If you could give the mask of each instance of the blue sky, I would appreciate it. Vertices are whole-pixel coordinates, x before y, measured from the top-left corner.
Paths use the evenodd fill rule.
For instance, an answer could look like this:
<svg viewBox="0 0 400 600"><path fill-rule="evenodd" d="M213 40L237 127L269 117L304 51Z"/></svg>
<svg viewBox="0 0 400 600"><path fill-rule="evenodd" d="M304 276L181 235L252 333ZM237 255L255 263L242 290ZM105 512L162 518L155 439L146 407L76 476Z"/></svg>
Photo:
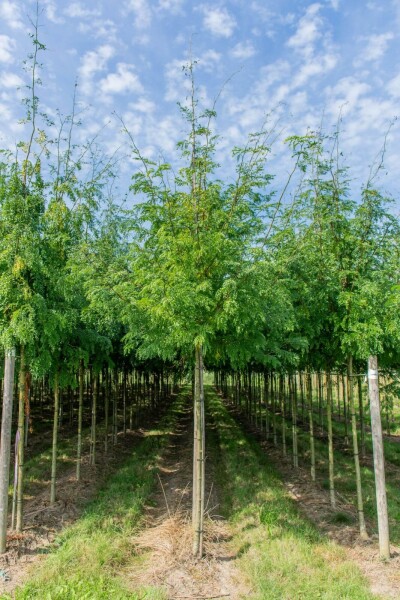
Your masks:
<svg viewBox="0 0 400 600"><path fill-rule="evenodd" d="M181 67L187 61L191 39L193 56L198 60L196 76L202 103L211 102L227 80L217 106L222 162L231 146L242 143L248 132L258 130L267 113L272 113L271 122L277 122L277 138L274 142L271 168L282 181L289 166L283 140L291 134L319 128L322 120L328 132L343 111L343 150L357 180L362 183L368 175L368 168L380 149L389 124L400 112L400 0L322 0L318 2L286 0L235 0L220 2L177 0L121 0L117 2L95 1L41 0L40 38L48 49L41 56L43 85L39 92L43 110L53 117L57 108L67 114L71 108L74 84L78 79L78 95L83 124L76 136L83 141L98 134L108 153L127 146L113 111L120 115L145 154L155 157L161 152L170 160L184 128L176 103L185 100L188 82ZM2 84L0 94L0 144L11 147L24 133L18 121L22 113L20 101L25 92L16 89L26 81L22 63L31 49L28 34L30 28L28 15L34 15L35 3L28 0L0 0L0 75ZM395 124L389 135L381 187L399 197L400 127ZM124 158L120 167L128 176L135 164Z"/></svg>

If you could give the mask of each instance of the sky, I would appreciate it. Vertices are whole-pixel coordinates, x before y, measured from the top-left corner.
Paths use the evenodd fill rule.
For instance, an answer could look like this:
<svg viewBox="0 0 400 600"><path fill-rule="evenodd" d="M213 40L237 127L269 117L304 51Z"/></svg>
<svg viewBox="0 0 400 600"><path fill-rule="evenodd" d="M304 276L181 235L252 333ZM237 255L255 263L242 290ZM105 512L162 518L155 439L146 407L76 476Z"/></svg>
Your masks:
<svg viewBox="0 0 400 600"><path fill-rule="evenodd" d="M121 152L122 181L128 181L135 168L126 136L121 132L121 118L144 156L175 161L176 142L184 137L185 128L176 103L186 101L189 83L182 68L191 55L196 61L196 84L200 104L210 107L218 93L216 130L220 137L220 157L226 173L230 177L229 151L233 146L243 143L248 133L259 130L267 114L276 131L271 153L271 171L277 174L277 184L284 181L290 165L285 138L322 127L330 133L341 115L341 147L351 171L356 187L365 183L371 166L380 152L391 123L380 183L382 190L400 198L400 123L394 122L400 111L400 0L323 0L316 2L301 0L233 0L229 1L149 0L83 1L40 0L39 39L47 48L40 55L42 84L38 92L42 111L57 120L57 110L66 115L71 112L76 81L77 109L83 122L75 134L78 142L97 138L107 153ZM27 78L22 65L33 48L29 35L37 4L30 0L0 0L0 147L12 147L27 134L19 121L25 112L22 104Z"/></svg>

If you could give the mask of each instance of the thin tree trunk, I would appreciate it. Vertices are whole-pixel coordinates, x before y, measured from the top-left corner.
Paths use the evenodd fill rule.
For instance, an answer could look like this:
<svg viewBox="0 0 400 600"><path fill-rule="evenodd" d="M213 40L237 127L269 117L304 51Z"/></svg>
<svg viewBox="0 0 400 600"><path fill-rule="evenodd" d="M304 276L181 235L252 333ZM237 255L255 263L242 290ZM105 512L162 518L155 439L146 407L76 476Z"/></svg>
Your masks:
<svg viewBox="0 0 400 600"><path fill-rule="evenodd" d="M104 446L105 454L109 453L108 452L109 418L109 389L110 391L109 378L108 367L106 367L105 372L105 399L104 397L105 403L105 429Z"/></svg>
<svg viewBox="0 0 400 600"><path fill-rule="evenodd" d="M283 375L280 375L279 382L280 401L281 405L281 412L282 434L282 451L284 456L286 456L286 432L285 409L285 398L284 379Z"/></svg>
<svg viewBox="0 0 400 600"><path fill-rule="evenodd" d="M57 458L57 444L58 426L59 404L60 397L59 390L59 376L57 371L54 380L54 412L53 431L52 454L51 477L50 502L51 506L55 503L56 495L56 480Z"/></svg>
<svg viewBox="0 0 400 600"><path fill-rule="evenodd" d="M203 553L203 530L204 508L205 484L205 425L204 402L203 365L202 347L198 345L195 350L195 377L194 400L194 440L193 463L193 509L192 513L193 521L193 555L197 557L201 557Z"/></svg>
<svg viewBox="0 0 400 600"><path fill-rule="evenodd" d="M311 466L311 477L312 481L316 481L315 456L315 450L314 431L313 414L312 391L312 377L310 371L307 374L307 394L308 406L309 428L310 456Z"/></svg>
<svg viewBox="0 0 400 600"><path fill-rule="evenodd" d="M359 409L360 419L361 441L361 454L364 459L366 455L365 438L365 427L364 408L363 401L362 384L361 377L359 376L357 377L358 391Z"/></svg>
<svg viewBox="0 0 400 600"><path fill-rule="evenodd" d="M377 356L370 356L368 360L368 380L372 435L374 466L378 523L380 557L383 559L390 559L389 528L385 479L385 474L384 451L380 409L378 375L378 365Z"/></svg>
<svg viewBox="0 0 400 600"><path fill-rule="evenodd" d="M16 531L21 533L23 526L23 495L24 473L24 438L25 416L25 356L24 347L21 347L20 358L19 383L19 399L18 422L18 432L19 436L18 445L18 478L16 504Z"/></svg>
<svg viewBox="0 0 400 600"><path fill-rule="evenodd" d="M13 395L15 364L15 349L8 349L5 353L5 359L3 389L3 407L1 429L0 464L0 554L6 551L8 504L9 474L11 441Z"/></svg>
<svg viewBox="0 0 400 600"><path fill-rule="evenodd" d="M327 373L327 417L328 439L328 446L329 468L329 481L330 499L331 505L334 509L336 507L336 503L334 485L334 453L333 442L332 419L332 386L331 375L329 371Z"/></svg>
<svg viewBox="0 0 400 600"><path fill-rule="evenodd" d="M291 398L292 424L292 439L293 461L293 467L298 469L298 451L297 428L297 395L296 384L295 379L293 375L289 375L289 391Z"/></svg>
<svg viewBox="0 0 400 600"><path fill-rule="evenodd" d="M353 367L352 356L349 356L347 366L347 375L348 397L351 420L353 444L353 454L354 458L356 479L357 499L358 514L359 522L360 535L362 539L367 540L369 537L366 528L363 505L363 501L361 477L358 446L357 425L354 399L353 376Z"/></svg>
<svg viewBox="0 0 400 600"><path fill-rule="evenodd" d="M81 470L82 441L82 428L83 406L84 382L84 364L82 358L79 365L79 396L78 419L78 428L77 451L77 458L76 473L76 477L78 481L80 480Z"/></svg>
<svg viewBox="0 0 400 600"><path fill-rule="evenodd" d="M99 374L94 375L93 386L92 411L91 420L91 441L90 462L91 466L96 464L96 422L98 397L99 387Z"/></svg>

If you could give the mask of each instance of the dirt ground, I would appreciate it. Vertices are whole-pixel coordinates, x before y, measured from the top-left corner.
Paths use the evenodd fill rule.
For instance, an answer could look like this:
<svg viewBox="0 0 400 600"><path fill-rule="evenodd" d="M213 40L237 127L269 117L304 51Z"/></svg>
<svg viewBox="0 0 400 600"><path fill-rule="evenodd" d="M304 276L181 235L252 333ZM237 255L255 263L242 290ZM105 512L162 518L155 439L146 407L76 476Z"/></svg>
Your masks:
<svg viewBox="0 0 400 600"><path fill-rule="evenodd" d="M324 489L317 483L311 481L309 471L303 468L294 469L290 456L284 457L281 450L265 440L265 436L246 422L244 416L230 407L236 419L240 421L243 427L255 436L280 474L291 496L296 502L300 511L331 539L343 547L349 559L356 563L370 584L371 591L379 597L400 600L400 548L391 544L391 560L385 563L379 559L379 549L377 535L372 535L368 541L364 541L360 538L357 522L357 513L355 507L337 494L337 504L336 509L332 509L330 502L329 491ZM335 524L331 521L338 512L349 516L350 524L345 523ZM367 528L370 532L372 528L367 522Z"/></svg>
<svg viewBox="0 0 400 600"><path fill-rule="evenodd" d="M235 554L229 543L233 535L228 524L219 514L219 491L215 485L211 456L206 457L206 515L204 529L204 558L201 560L191 557L192 533L190 524L191 512L192 445L191 410L188 409L160 466L159 479L157 490L146 508L145 518L147 526L132 542L138 552L142 553L146 560L135 569L129 569L127 573L132 589L151 585L163 588L169 599L185 598L190 599L214 599L227 597L233 600L248 596L249 590L235 566Z"/></svg>
<svg viewBox="0 0 400 600"><path fill-rule="evenodd" d="M110 475L132 451L132 449L144 435L144 430L140 429L136 431L127 431L126 437L119 433L117 446L113 446L110 441L108 454L105 455L101 443L96 452L96 466L89 465L89 454L82 455L81 480L76 482L76 466L68 467L57 479L56 503L50 507L50 480L44 480L34 484L30 484L25 491L24 512L24 527L22 533L9 532L7 539L7 552L0 556L0 593L11 593L27 579L32 568L40 560L50 551L50 546L61 531L67 526L73 523L81 514L87 502L94 498L98 490Z"/></svg>

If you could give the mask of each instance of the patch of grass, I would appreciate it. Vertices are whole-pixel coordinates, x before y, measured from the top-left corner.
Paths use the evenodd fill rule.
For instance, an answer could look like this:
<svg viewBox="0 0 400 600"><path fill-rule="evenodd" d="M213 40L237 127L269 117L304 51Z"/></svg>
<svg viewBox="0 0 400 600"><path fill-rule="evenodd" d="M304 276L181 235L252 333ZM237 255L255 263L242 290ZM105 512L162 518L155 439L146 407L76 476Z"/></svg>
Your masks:
<svg viewBox="0 0 400 600"><path fill-rule="evenodd" d="M337 512L331 517L330 522L334 524L347 524L354 523L354 519L351 514L345 513L341 511Z"/></svg>
<svg viewBox="0 0 400 600"><path fill-rule="evenodd" d="M18 600L107 600L111 599L116 600L164 600L165 596L161 590L154 588L143 589L136 595L127 589L118 574L122 567L130 561L135 552L132 540L140 525L143 506L154 486L157 466L161 453L167 443L186 402L185 395L181 394L155 428L148 433L134 449L132 454L99 491L95 500L89 504L81 518L72 526L66 529L56 540L53 552L41 563L32 579L22 588L16 590L14 598ZM8 600L11 596L3 595L2 600Z"/></svg>
<svg viewBox="0 0 400 600"><path fill-rule="evenodd" d="M215 455L219 457L216 467L216 473L221 489L225 491L222 508L225 515L231 521L237 532L235 536L239 557L238 564L248 576L253 588L251 600L289 600L322 598L326 600L371 600L375 597L369 592L368 585L355 565L347 561L343 550L332 542L326 540L311 523L299 514L294 502L287 493L281 480L258 443L240 429L215 393L209 388L207 394L208 407L215 425L207 437L214 448Z"/></svg>

